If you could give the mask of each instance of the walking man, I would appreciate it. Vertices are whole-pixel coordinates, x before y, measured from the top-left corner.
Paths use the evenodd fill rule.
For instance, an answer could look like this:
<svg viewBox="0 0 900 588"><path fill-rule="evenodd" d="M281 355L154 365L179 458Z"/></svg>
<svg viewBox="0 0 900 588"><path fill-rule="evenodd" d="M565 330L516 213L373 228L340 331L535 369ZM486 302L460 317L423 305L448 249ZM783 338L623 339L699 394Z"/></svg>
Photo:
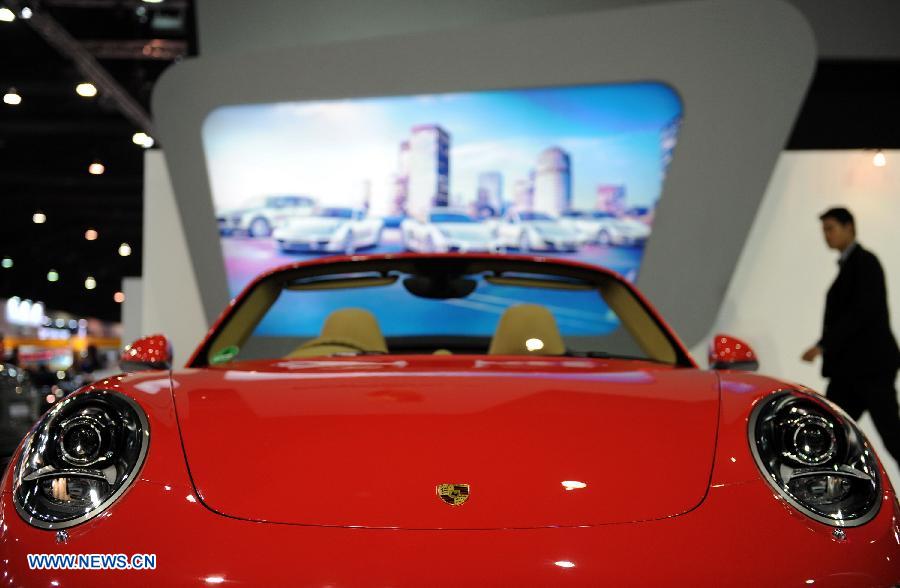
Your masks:
<svg viewBox="0 0 900 588"><path fill-rule="evenodd" d="M823 328L820 340L803 354L802 359L808 363L822 355L822 375L830 380L825 395L856 421L867 409L888 451L900 464L900 419L896 392L894 384L900 363L900 349L891 331L884 272L877 257L857 243L854 216L845 208L832 208L821 215L822 227L827 246L840 252L838 275L827 293Z"/></svg>

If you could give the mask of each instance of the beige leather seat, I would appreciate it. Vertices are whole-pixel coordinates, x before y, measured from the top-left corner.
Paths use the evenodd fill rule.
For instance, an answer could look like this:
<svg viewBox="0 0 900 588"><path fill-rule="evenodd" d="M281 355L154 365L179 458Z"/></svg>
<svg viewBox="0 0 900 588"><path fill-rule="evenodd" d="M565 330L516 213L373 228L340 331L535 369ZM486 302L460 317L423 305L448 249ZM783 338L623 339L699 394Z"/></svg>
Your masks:
<svg viewBox="0 0 900 588"><path fill-rule="evenodd" d="M286 357L292 358L309 357L318 357L344 353L372 352L377 353L387 353L387 346L375 316L369 311L358 308L345 308L333 312L326 318L319 336L302 344Z"/></svg>
<svg viewBox="0 0 900 588"><path fill-rule="evenodd" d="M564 355L566 349L552 313L545 307L535 304L519 304L508 308L501 317L490 344L488 354L493 355Z"/></svg>

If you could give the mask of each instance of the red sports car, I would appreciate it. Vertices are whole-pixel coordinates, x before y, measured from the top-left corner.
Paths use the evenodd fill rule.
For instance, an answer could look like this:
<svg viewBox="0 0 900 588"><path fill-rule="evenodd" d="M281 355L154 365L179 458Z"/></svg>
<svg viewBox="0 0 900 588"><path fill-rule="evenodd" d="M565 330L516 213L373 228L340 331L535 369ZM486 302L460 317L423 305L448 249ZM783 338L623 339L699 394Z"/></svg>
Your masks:
<svg viewBox="0 0 900 588"><path fill-rule="evenodd" d="M488 254L376 256L326 259L284 267L259 277L229 306L183 369L169 370L170 354L164 337L145 338L126 349L123 359L130 373L79 390L49 411L25 439L3 480L0 501L0 584L15 586L239 586L600 586L646 585L889 586L900 583L900 508L888 478L858 427L827 399L795 385L739 371L754 366L753 352L737 340L719 336L712 347L713 371L699 369L672 331L631 285L610 271L572 262Z"/></svg>

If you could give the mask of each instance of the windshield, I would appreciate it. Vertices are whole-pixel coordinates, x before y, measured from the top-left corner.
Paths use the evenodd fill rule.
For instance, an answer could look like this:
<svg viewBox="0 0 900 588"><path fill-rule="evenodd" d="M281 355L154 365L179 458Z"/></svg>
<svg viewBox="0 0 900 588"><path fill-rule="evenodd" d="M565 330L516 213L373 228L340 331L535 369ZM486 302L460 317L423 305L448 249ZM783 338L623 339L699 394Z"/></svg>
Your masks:
<svg viewBox="0 0 900 588"><path fill-rule="evenodd" d="M536 212L523 212L519 214L522 221L550 221L555 219L549 215L544 213Z"/></svg>
<svg viewBox="0 0 900 588"><path fill-rule="evenodd" d="M275 273L255 285L235 306L200 350L193 365L219 364L245 360L339 356L369 354L465 354L605 357L616 356L685 365L691 365L671 334L653 316L625 282L604 272L522 260L451 258L394 258L312 265Z"/></svg>
<svg viewBox="0 0 900 588"><path fill-rule="evenodd" d="M346 208L325 208L320 212L319 216L329 218L334 218L349 219L353 217L353 213L352 209Z"/></svg>
<svg viewBox="0 0 900 588"><path fill-rule="evenodd" d="M432 213L429 220L433 223L475 223L476 221L467 215L456 213Z"/></svg>
<svg viewBox="0 0 900 588"><path fill-rule="evenodd" d="M595 218L614 218L613 214L606 212L596 211L592 213L592 217Z"/></svg>

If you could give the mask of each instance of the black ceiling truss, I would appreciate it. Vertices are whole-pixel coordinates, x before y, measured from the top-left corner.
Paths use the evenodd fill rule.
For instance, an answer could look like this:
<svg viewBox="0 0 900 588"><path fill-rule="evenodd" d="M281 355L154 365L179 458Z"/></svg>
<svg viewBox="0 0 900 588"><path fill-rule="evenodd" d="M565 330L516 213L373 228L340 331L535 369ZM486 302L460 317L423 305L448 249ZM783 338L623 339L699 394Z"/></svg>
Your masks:
<svg viewBox="0 0 900 588"><path fill-rule="evenodd" d="M17 296L44 301L48 308L109 320L120 320L121 307L112 297L121 287L123 277L141 275L143 149L132 143L132 135L140 130L152 134L149 106L153 83L167 66L195 52L193 3L187 0L166 0L158 5L135 0L4 0L3 4L19 14L26 5L32 12L31 18L0 24L0 45L5 65L0 70L0 95L13 86L23 100L17 107L0 103L0 189L3 223L0 256L13 259L13 268L0 268L0 297ZM75 93L75 85L88 81L98 88L98 96L86 100ZM95 160L104 163L106 172L97 176L87 173L88 165ZM89 291L83 285L87 275L96 278L97 288ZM44 224L33 224L32 217L38 210L48 217ZM130 244L131 256L118 255L120 243ZM95 229L100 236L91 242L85 239L86 230ZM47 275L51 269L59 273L58 282L48 282Z"/></svg>

